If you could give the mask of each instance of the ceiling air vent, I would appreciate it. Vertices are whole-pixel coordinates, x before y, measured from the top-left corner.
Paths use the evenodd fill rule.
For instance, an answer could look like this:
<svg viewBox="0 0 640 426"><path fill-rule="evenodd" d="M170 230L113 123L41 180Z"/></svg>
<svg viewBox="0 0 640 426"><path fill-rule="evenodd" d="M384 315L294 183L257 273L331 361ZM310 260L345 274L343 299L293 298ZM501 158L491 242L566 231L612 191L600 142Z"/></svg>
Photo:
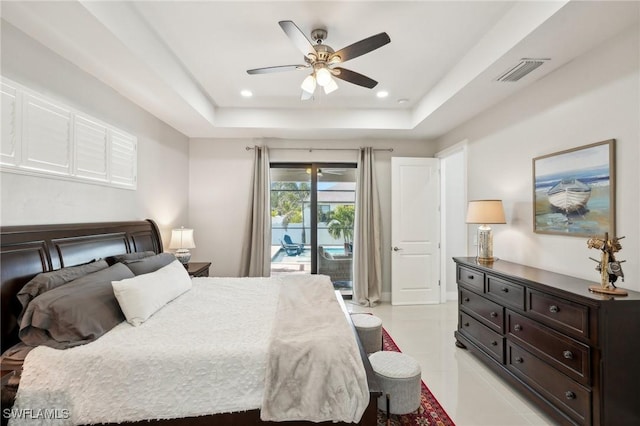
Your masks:
<svg viewBox="0 0 640 426"><path fill-rule="evenodd" d="M499 76L495 81L510 82L514 82L518 81L525 76L540 66L545 62L551 60L548 58L533 59L531 58L522 58L519 63L514 66L510 68Z"/></svg>

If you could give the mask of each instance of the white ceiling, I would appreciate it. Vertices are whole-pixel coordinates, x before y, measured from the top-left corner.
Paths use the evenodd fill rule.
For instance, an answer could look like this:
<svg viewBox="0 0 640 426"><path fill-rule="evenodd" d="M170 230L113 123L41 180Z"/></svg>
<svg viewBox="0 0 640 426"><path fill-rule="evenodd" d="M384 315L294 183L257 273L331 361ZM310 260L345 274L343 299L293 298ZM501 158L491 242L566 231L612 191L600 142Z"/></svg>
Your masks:
<svg viewBox="0 0 640 426"><path fill-rule="evenodd" d="M493 104L509 96L639 21L639 2L585 1L287 1L122 1L2 2L1 17L189 137L328 139L379 138L408 139L433 139L457 126ZM303 63L303 57L277 24L282 20L293 20L309 39L312 29L322 27L329 31L325 42L336 50L385 30L392 43L342 65L380 82L374 90L367 89L338 80L339 90L328 95L317 92L313 101L300 101L300 84L309 71L248 75L246 69ZM516 83L495 82L498 76L523 58L548 58L552 59ZM379 89L390 92L385 100L375 97ZM239 94L245 88L255 95L247 100Z"/></svg>

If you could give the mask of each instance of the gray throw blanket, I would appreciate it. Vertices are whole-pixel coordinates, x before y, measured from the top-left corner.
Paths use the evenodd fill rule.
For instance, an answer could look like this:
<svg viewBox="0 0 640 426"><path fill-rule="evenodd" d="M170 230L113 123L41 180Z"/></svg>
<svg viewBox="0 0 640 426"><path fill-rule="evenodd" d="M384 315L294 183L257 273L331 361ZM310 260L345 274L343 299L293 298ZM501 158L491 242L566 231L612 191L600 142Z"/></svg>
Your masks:
<svg viewBox="0 0 640 426"><path fill-rule="evenodd" d="M329 278L322 275L283 277L270 345L266 371L264 399L261 410L261 420L268 421L309 420L314 422L329 421L358 422L369 402L369 392L364 368L354 334L338 302Z"/></svg>

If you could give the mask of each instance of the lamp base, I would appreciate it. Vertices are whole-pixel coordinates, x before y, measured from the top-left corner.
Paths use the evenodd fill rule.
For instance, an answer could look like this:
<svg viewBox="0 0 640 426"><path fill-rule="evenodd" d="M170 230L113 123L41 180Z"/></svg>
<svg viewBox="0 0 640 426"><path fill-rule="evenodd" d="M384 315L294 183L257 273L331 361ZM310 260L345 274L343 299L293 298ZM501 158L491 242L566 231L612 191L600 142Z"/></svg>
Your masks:
<svg viewBox="0 0 640 426"><path fill-rule="evenodd" d="M178 259L181 263L185 265L189 263L191 257L191 253L186 249L178 249L175 254L176 259Z"/></svg>
<svg viewBox="0 0 640 426"><path fill-rule="evenodd" d="M491 262L494 260L493 253L493 242L492 229L487 225L483 225L478 227L477 248L477 257L479 261L484 262Z"/></svg>
<svg viewBox="0 0 640 426"><path fill-rule="evenodd" d="M480 256L476 257L476 261L479 263L487 264L492 263L499 260L497 257L478 257Z"/></svg>

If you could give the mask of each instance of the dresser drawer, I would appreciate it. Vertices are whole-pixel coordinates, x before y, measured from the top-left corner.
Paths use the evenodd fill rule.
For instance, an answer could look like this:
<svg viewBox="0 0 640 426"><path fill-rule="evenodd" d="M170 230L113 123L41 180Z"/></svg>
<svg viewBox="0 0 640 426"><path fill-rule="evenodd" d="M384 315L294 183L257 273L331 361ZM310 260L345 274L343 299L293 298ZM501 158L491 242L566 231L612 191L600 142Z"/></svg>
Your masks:
<svg viewBox="0 0 640 426"><path fill-rule="evenodd" d="M550 325L555 328L573 336L589 338L589 309L587 306L557 298L544 293L529 289L527 299L527 309L530 316Z"/></svg>
<svg viewBox="0 0 640 426"><path fill-rule="evenodd" d="M502 333L504 326L504 307L470 291L464 289L460 289L460 304L463 309L473 312L476 316L480 318L483 323L498 332Z"/></svg>
<svg viewBox="0 0 640 426"><path fill-rule="evenodd" d="M511 342L507 342L507 368L543 395L551 402L560 408L580 424L591 424L591 391L584 387L553 368L530 353Z"/></svg>
<svg viewBox="0 0 640 426"><path fill-rule="evenodd" d="M590 352L589 347L572 339L545 326L511 311L507 311L507 323L509 339L514 339L537 356L570 377L586 386L590 385Z"/></svg>
<svg viewBox="0 0 640 426"><path fill-rule="evenodd" d="M459 266L457 270L457 280L459 284L462 284L472 288L481 293L485 292L484 291L484 273L476 271L475 270Z"/></svg>
<svg viewBox="0 0 640 426"><path fill-rule="evenodd" d="M477 344L488 354L499 362L504 364L504 338L467 314L460 312L459 322L460 321L459 330Z"/></svg>
<svg viewBox="0 0 640 426"><path fill-rule="evenodd" d="M522 310L524 310L525 294L525 290L523 286L494 277L490 275L487 275L486 280L486 293L490 295L503 304L510 307Z"/></svg>

